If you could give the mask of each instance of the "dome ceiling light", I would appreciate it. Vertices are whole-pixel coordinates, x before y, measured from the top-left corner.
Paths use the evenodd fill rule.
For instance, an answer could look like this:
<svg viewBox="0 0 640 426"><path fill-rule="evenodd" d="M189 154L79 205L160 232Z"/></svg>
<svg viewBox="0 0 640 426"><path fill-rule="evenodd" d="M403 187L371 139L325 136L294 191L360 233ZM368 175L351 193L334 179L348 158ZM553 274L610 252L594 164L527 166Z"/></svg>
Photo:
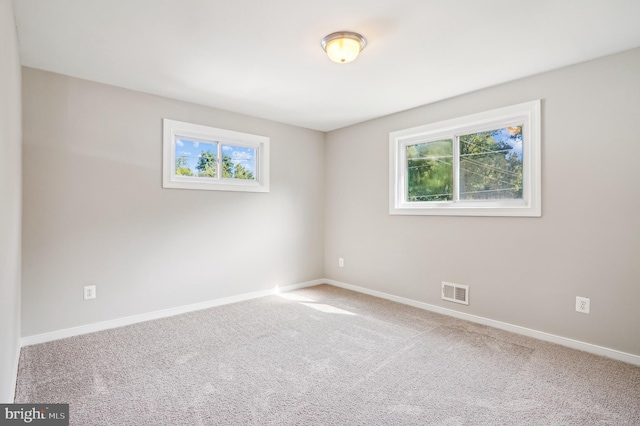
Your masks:
<svg viewBox="0 0 640 426"><path fill-rule="evenodd" d="M321 45L331 60L337 63L349 63L356 59L367 43L365 38L361 35L354 32L343 31L330 34L324 37L321 41Z"/></svg>

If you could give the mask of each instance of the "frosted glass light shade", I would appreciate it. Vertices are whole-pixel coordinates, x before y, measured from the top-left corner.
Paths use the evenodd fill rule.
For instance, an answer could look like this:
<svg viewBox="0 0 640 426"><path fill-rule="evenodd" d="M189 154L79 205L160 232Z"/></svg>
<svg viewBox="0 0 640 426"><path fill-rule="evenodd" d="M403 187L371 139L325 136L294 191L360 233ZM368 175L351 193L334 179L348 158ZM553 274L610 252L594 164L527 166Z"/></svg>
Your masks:
<svg viewBox="0 0 640 426"><path fill-rule="evenodd" d="M366 45L366 40L359 34L351 32L335 32L323 38L321 43L323 48L331 60L338 63L348 63L356 59L361 51Z"/></svg>

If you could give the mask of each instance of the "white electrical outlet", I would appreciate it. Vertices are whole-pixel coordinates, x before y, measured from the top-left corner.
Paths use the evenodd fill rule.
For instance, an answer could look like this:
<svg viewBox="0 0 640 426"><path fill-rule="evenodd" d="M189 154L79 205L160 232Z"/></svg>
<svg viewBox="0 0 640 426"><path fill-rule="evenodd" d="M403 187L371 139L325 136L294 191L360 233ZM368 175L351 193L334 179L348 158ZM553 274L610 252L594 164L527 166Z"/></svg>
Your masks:
<svg viewBox="0 0 640 426"><path fill-rule="evenodd" d="M94 285L90 285L92 286L84 286L84 300L93 299L97 298L96 297L96 286Z"/></svg>
<svg viewBox="0 0 640 426"><path fill-rule="evenodd" d="M344 260L343 258L339 258L338 261L339 268L340 267L344 267Z"/></svg>
<svg viewBox="0 0 640 426"><path fill-rule="evenodd" d="M576 299L576 311L579 312L588 314L590 311L590 299L585 297L581 297L577 296Z"/></svg>

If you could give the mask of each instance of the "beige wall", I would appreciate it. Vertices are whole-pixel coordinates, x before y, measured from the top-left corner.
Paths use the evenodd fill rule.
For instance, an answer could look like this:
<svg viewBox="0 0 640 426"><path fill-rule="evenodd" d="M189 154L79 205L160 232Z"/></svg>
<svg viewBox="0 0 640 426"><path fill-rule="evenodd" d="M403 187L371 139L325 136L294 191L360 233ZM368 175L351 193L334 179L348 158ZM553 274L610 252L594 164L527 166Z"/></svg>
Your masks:
<svg viewBox="0 0 640 426"><path fill-rule="evenodd" d="M323 277L324 215L324 133L285 125L23 67L24 139L23 337L143 313L314 280ZM162 117L271 137L271 193L252 193L167 189L162 189ZM97 300L82 301L83 285L97 285Z"/></svg>
<svg viewBox="0 0 640 426"><path fill-rule="evenodd" d="M20 291L21 269L21 118L20 67L17 37L11 0L0 0L0 403L13 402L13 397L20 332Z"/></svg>
<svg viewBox="0 0 640 426"><path fill-rule="evenodd" d="M325 276L331 279L618 350L640 356L640 260L640 134L637 125L640 114L640 48L617 55L509 83L328 133L325 154L326 197ZM543 99L542 218L392 216L388 214L388 133L393 131L537 99ZM470 285L470 306L445 302L440 299L441 280ZM591 313L587 315L575 312L575 296L591 297ZM345 258L345 268L338 268L338 257Z"/></svg>

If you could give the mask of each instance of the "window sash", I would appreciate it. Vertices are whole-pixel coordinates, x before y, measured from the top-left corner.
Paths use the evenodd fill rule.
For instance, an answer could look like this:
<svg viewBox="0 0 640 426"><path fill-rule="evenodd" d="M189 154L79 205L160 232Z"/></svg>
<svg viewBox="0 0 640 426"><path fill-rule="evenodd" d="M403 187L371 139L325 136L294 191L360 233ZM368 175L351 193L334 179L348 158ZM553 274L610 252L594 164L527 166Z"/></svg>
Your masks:
<svg viewBox="0 0 640 426"><path fill-rule="evenodd" d="M540 100L460 118L390 133L390 214L403 214L493 216L530 216L537 217L541 216L540 189ZM461 175L460 137L476 133L492 131L515 126L522 126L522 198L460 199ZM453 142L453 196L451 201L412 201L408 199L409 181L406 151L409 146L432 142L450 138Z"/></svg>
<svg viewBox="0 0 640 426"><path fill-rule="evenodd" d="M425 203L458 203L464 201L477 201L461 198L461 192L460 192L462 176L462 169L461 164L463 155L461 153L460 142L460 138L464 136L491 131L494 131L509 127L525 127L523 124L516 121L511 121L506 126L496 127L482 131L473 131L470 133L457 132L445 138L440 137L427 139L420 141L413 141L403 143L401 148L405 155L402 160L405 176L404 195L404 202L409 203L415 203L419 201L409 201L409 161L414 160L406 157L406 152L409 147L443 141L451 141L452 147L452 155L447 157L452 157L452 163L451 178L453 183L452 192L452 199L449 201L421 201ZM524 197L519 198L509 198L503 200L519 200ZM523 151L523 161L524 159L524 149ZM492 153L489 150L488 154ZM491 200L497 200L492 198Z"/></svg>
<svg viewBox="0 0 640 426"><path fill-rule="evenodd" d="M164 119L163 124L164 132L163 141L163 188L170 188L257 192L269 192L269 137L254 135L182 122ZM176 148L180 139L213 145L215 144L216 160L215 158L216 170L215 176L188 176L176 174L177 162ZM247 149L252 152L253 179L246 178L227 177L223 175L224 154L223 147ZM242 163L242 159L232 163L234 168L232 173L236 174L235 166ZM251 171L251 166L244 171Z"/></svg>

